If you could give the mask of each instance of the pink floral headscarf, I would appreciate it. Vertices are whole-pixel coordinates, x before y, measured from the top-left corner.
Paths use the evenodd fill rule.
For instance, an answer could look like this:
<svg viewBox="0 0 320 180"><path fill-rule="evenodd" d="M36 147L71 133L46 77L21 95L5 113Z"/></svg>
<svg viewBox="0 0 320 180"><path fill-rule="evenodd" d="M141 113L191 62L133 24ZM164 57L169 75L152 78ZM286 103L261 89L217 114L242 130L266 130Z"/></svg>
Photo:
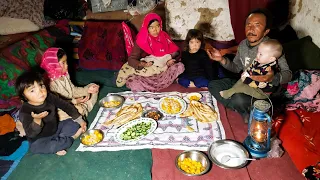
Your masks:
<svg viewBox="0 0 320 180"><path fill-rule="evenodd" d="M57 55L59 48L48 48L43 55L42 60L40 67L44 69L47 73L49 78L52 80L54 80L60 78L60 77L68 75L68 72L63 73L62 70L62 68L59 63L59 59L58 59Z"/></svg>
<svg viewBox="0 0 320 180"><path fill-rule="evenodd" d="M150 13L145 16L145 17L141 28L136 38L136 42L139 47L147 53L158 57L164 56L164 55L173 53L179 50L178 46L174 44L169 36L166 32L162 31L162 21L160 17L160 16L155 13ZM161 30L160 31L158 36L156 37L149 35L148 28L149 22L155 19L159 22Z"/></svg>

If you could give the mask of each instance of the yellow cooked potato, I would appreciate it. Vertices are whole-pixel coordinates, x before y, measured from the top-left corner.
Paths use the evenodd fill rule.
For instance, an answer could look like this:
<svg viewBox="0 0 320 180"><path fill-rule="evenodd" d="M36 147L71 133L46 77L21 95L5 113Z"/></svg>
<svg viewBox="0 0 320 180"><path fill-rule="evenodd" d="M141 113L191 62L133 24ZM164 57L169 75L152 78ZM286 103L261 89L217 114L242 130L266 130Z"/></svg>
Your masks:
<svg viewBox="0 0 320 180"><path fill-rule="evenodd" d="M104 107L108 108L115 107L119 105L120 105L121 102L119 101L109 101L104 103Z"/></svg>
<svg viewBox="0 0 320 180"><path fill-rule="evenodd" d="M196 95L192 95L192 97L191 95L189 99L191 100L195 100L196 101L200 100L200 97Z"/></svg>
<svg viewBox="0 0 320 180"><path fill-rule="evenodd" d="M178 166L184 171L190 174L199 174L205 170L205 169L200 162L193 160L190 158L186 158L181 161L179 158L178 162Z"/></svg>
<svg viewBox="0 0 320 180"><path fill-rule="evenodd" d="M91 134L84 136L83 140L82 138L82 143L86 145L91 145L95 144L100 141L101 141L103 137L102 134L97 131L93 131L95 132L92 134Z"/></svg>
<svg viewBox="0 0 320 180"><path fill-rule="evenodd" d="M175 114L179 113L182 108L182 107L179 101L173 98L165 98L162 104L161 105L162 111L163 109L166 113L171 114Z"/></svg>

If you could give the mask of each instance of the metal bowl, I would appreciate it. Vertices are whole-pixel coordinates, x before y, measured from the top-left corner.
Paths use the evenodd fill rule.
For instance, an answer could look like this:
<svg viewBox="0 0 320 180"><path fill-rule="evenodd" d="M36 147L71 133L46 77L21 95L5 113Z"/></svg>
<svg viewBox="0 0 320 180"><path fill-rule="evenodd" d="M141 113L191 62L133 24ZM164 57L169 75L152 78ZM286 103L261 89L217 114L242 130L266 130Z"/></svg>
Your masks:
<svg viewBox="0 0 320 180"><path fill-rule="evenodd" d="M189 150L191 151L185 151L179 154L176 159L175 164L178 170L184 174L188 176L200 176L205 174L209 171L210 165L210 161L207 156L203 153L199 151L193 150ZM191 158L192 160L200 162L205 169L201 173L197 174L191 174L186 172L180 168L178 164L178 160L182 161L182 160L186 158Z"/></svg>
<svg viewBox="0 0 320 180"><path fill-rule="evenodd" d="M232 140L219 140L214 142L209 146L208 151L208 155L211 161L218 166L225 169L239 169L247 165L248 161L246 160L240 159L236 159L236 158L224 163L222 161L222 157L228 155L232 157L240 157L249 158L249 153L242 144Z"/></svg>
<svg viewBox="0 0 320 180"><path fill-rule="evenodd" d="M84 133L80 136L80 142L85 145L88 146L93 146L97 144L103 140L104 138L104 134L102 130L98 129L93 129L89 130ZM89 136L94 134L95 132L101 134L102 136L101 140L98 141L92 144L88 144L84 142L83 141L85 137L86 136L90 135Z"/></svg>
<svg viewBox="0 0 320 180"><path fill-rule="evenodd" d="M99 101L99 104L102 108L103 107L107 109L114 109L118 108L122 106L125 100L126 99L122 96L115 94L111 94L113 95L109 95L103 98ZM112 107L106 107L103 105L107 102L111 102L109 101L119 101L120 103L119 105Z"/></svg>
<svg viewBox="0 0 320 180"><path fill-rule="evenodd" d="M151 118L157 121L160 120L162 120L164 116L163 113L162 113L158 110L149 110L145 111L142 115L142 117L144 117ZM157 119L153 118L154 117L149 117L148 114L152 112L154 112L160 115L161 116Z"/></svg>

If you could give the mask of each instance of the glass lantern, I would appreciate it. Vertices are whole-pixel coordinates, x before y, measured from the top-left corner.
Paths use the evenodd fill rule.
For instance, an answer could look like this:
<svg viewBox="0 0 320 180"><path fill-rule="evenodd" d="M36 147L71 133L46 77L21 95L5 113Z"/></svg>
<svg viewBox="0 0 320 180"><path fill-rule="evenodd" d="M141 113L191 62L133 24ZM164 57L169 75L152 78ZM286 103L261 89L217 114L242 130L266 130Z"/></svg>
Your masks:
<svg viewBox="0 0 320 180"><path fill-rule="evenodd" d="M267 154L270 150L271 125L271 118L268 113L271 106L267 101L262 100L258 100L254 102L253 108L250 113L250 116L248 126L248 135L244 142L244 144L247 149L253 157L259 158L263 158L267 156Z"/></svg>

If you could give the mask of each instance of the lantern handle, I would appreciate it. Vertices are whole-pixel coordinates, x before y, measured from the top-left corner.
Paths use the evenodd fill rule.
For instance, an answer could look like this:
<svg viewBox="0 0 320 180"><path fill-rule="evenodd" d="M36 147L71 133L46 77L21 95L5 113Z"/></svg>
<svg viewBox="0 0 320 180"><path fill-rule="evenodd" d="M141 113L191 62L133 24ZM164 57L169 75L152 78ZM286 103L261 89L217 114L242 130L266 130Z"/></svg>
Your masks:
<svg viewBox="0 0 320 180"><path fill-rule="evenodd" d="M271 109L271 119L273 116L273 105L271 99L270 99L268 95L267 97L267 95L263 93L266 97L270 103ZM251 108L253 105L253 96L251 96Z"/></svg>

